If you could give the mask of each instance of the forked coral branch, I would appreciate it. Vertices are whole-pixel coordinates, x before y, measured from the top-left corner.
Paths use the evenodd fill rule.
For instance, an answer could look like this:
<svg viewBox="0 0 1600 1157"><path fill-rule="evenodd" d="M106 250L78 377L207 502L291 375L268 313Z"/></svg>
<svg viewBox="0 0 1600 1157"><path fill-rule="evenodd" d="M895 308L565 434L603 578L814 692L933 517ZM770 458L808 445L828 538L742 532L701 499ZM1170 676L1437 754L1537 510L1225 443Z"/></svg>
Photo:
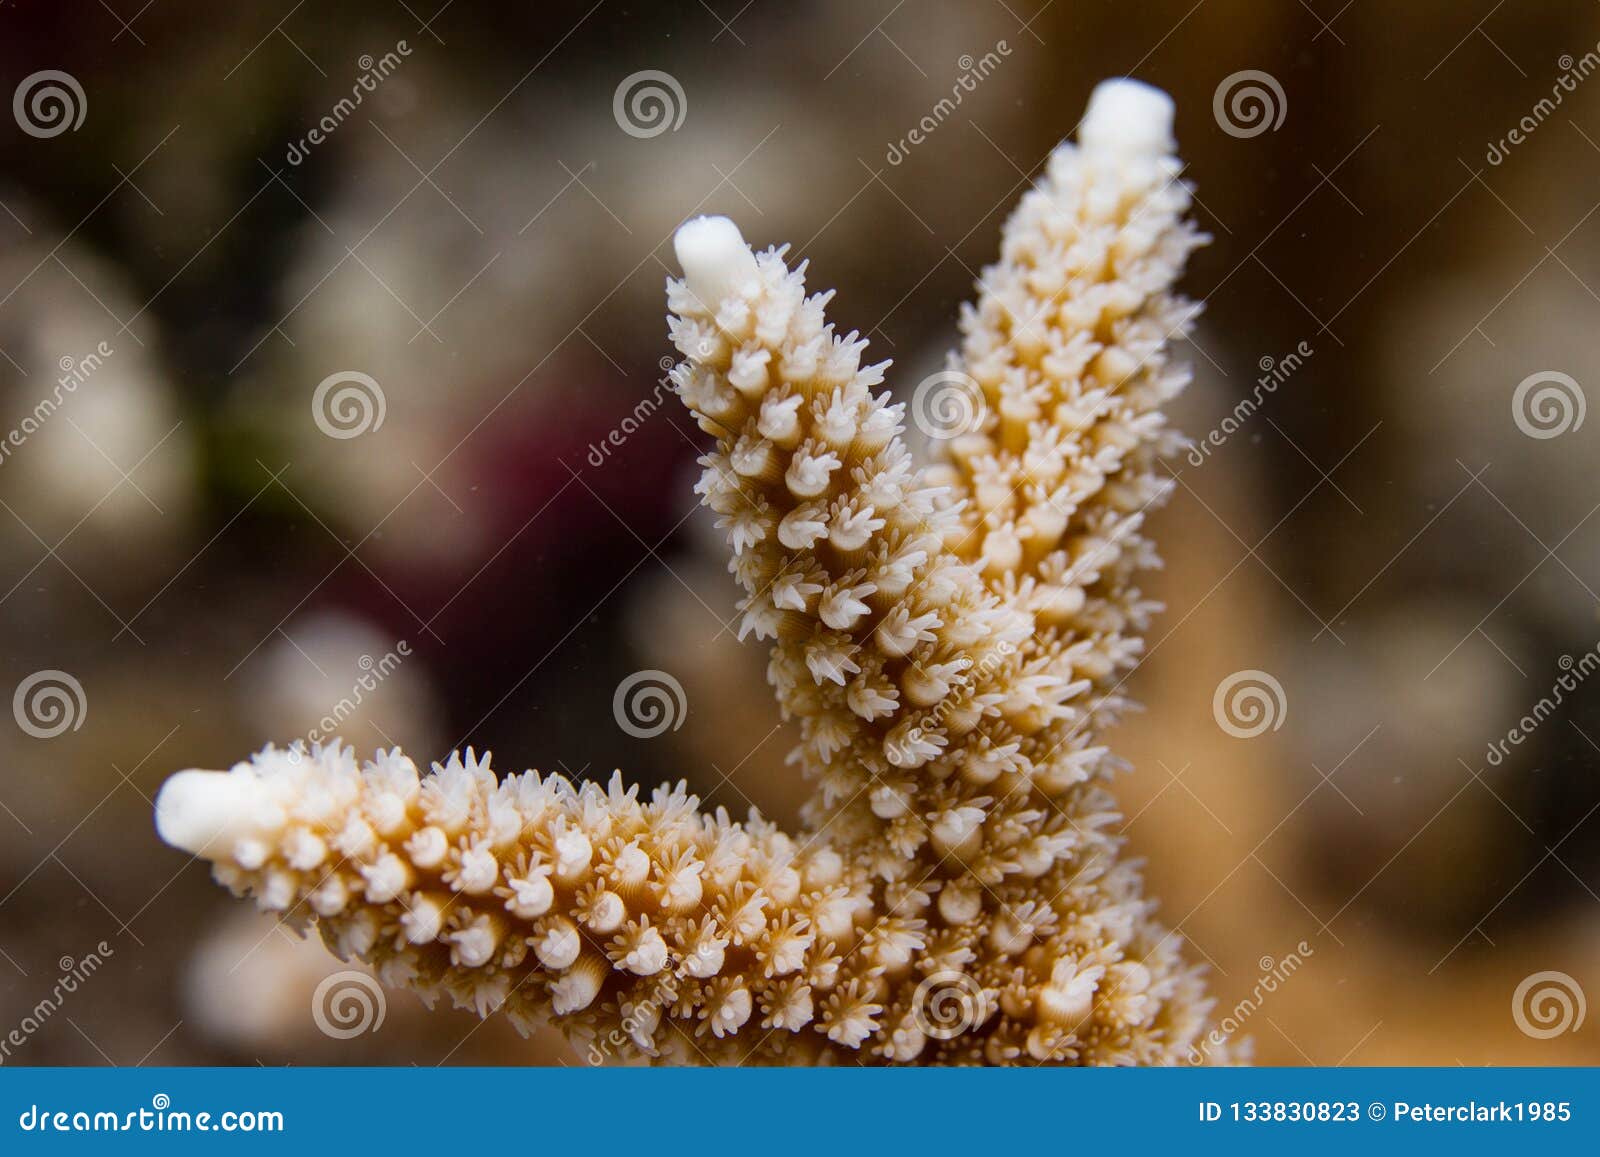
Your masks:
<svg viewBox="0 0 1600 1157"><path fill-rule="evenodd" d="M1182 961L1177 937L1155 924L1134 862L1122 858L1116 806L1103 783L1118 766L1098 737L1125 703L1120 691L1154 607L1135 586L1136 571L1157 562L1140 523L1166 493L1154 463L1179 445L1159 409L1187 380L1164 352L1194 312L1171 288L1199 234L1183 218L1191 200L1172 149L1170 99L1145 85L1120 79L1097 88L1076 144L1061 144L1006 226L1000 262L984 270L978 303L962 313L963 353L913 401L961 417L936 464L919 469L902 439L904 407L879 390L887 364L863 365L864 339L836 333L782 248L754 253L727 218L693 219L674 239L684 278L667 282L678 394L715 441L698 488L729 537L746 633L773 641L769 675L784 715L799 721L801 740L790 761L816 784L799 833L703 811L681 783L642 798L617 775L604 787L531 771L498 779L470 750L423 775L396 749L360 767L345 748L268 748L227 772L183 771L166 782L156 806L164 840L212 861L217 880L298 926L315 920L335 953L372 962L384 980L530 1025L553 1018L590 1057L629 1061L1172 1064L1194 1059L1209 1007L1198 971Z"/></svg>

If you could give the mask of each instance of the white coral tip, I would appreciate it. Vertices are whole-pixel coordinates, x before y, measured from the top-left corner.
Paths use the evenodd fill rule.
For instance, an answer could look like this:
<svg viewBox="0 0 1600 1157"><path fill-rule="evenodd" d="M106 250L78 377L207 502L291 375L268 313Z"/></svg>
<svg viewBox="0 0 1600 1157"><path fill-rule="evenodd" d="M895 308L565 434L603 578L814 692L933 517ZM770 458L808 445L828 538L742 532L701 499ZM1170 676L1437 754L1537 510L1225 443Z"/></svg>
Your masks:
<svg viewBox="0 0 1600 1157"><path fill-rule="evenodd" d="M1162 156L1174 151L1173 128L1174 104L1170 96L1158 88L1130 78L1116 78L1104 81L1095 88L1079 130L1079 143L1083 150L1128 155Z"/></svg>
<svg viewBox="0 0 1600 1157"><path fill-rule="evenodd" d="M205 770L185 770L170 777L161 788L156 801L156 825L159 836L169 845L197 855L219 850L225 851L255 828L253 821L262 803L258 782L253 777Z"/></svg>
<svg viewBox="0 0 1600 1157"><path fill-rule="evenodd" d="M711 312L744 281L756 276L756 264L754 256L735 223L725 216L700 216L681 225L674 236L674 247L688 290Z"/></svg>

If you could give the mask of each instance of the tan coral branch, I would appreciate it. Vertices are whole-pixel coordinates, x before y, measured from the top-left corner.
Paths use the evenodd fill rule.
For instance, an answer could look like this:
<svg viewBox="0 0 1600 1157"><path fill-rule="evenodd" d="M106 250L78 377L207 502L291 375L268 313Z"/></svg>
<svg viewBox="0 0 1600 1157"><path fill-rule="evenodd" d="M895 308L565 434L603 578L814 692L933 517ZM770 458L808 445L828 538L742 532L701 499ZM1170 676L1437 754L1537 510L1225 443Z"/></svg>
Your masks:
<svg viewBox="0 0 1600 1157"><path fill-rule="evenodd" d="M1116 764L1096 735L1114 716L1152 607L1133 582L1155 559L1140 520L1166 494L1154 462L1175 443L1158 409L1184 382L1164 351L1193 313L1170 289L1198 235L1183 219L1190 200L1171 149L1171 101L1146 85L1116 80L1098 88L1076 145L1063 144L1006 227L1000 263L986 270L954 373L971 379L981 420L930 469L918 469L902 439L904 409L881 390L885 365L862 364L865 340L836 333L781 248L755 254L726 218L695 219L675 237L684 278L667 284L677 392L714 440L698 490L728 536L746 633L773 642L769 673L782 711L801 725L792 763L817 784L800 835L701 811L680 784L642 800L615 775L606 788L528 772L500 780L469 751L423 776L397 751L361 767L342 749L268 749L226 773L180 772L163 789L156 816L163 839L212 860L218 880L299 924L315 918L336 953L372 961L384 979L530 1024L553 1018L592 1059L1160 1064L1187 1060L1209 1009L1198 974L1153 919L1134 864L1121 858L1115 805L1101 782Z"/></svg>

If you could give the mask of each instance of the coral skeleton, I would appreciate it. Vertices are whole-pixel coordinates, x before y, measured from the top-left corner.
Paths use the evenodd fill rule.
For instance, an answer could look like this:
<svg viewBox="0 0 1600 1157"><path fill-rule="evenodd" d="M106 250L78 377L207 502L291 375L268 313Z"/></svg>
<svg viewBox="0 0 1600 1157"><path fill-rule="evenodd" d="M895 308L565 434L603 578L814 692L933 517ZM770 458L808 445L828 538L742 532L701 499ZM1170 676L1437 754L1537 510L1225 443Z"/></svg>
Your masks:
<svg viewBox="0 0 1600 1157"><path fill-rule="evenodd" d="M701 809L682 783L642 795L616 775L604 786L531 771L500 778L470 749L423 774L396 749L362 765L342 746L268 748L226 772L180 771L157 800L157 828L166 842L210 860L217 880L299 927L314 921L336 955L368 961L384 981L509 1018L525 1031L552 1020L589 1059L633 1063L955 1063L1178 1064L1195 1057L1211 1005L1175 934L1156 924L1105 782L1120 766L1098 737L1128 704L1121 691L1155 607L1134 583L1157 560L1140 527L1168 491L1157 462L1182 444L1160 412L1187 379L1164 349L1196 313L1172 288L1189 252L1205 239L1184 219L1191 199L1173 151L1171 100L1141 83L1117 79L1097 88L1076 143L1062 143L1005 228L1000 262L985 270L948 373L971 420L922 468L902 440L904 408L881 389L887 364L862 364L866 341L825 321L830 293L806 296L804 263L790 269L784 247L755 253L726 217L692 219L674 239L684 277L667 281L676 392L714 442L697 489L727 535L746 634L772 642L769 676L784 716L799 723L791 764L816 785L798 833ZM1213 1039L1206 1060L1231 1059Z"/></svg>

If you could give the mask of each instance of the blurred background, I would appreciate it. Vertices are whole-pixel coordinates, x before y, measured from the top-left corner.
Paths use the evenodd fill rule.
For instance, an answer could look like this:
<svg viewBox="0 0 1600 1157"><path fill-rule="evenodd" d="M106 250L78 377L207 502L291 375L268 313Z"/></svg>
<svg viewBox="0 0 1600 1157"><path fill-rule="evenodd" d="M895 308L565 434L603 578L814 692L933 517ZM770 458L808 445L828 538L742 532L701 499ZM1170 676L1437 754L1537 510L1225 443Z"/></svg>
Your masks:
<svg viewBox="0 0 1600 1157"><path fill-rule="evenodd" d="M227 766L269 741L338 736L363 751L399 743L422 761L471 742L504 768L687 781L714 802L790 820L800 799L757 649L735 643L732 579L689 487L702 438L660 387L672 229L693 213L729 213L756 245L791 242L843 328L861 328L904 395L953 348L955 311L994 252L1003 219L1103 77L1129 73L1171 91L1201 225L1213 236L1184 283L1206 305L1178 423L1198 442L1155 529L1168 565L1150 584L1167 605L1133 686L1147 707L1110 738L1135 769L1117 785L1151 890L1264 1063L1595 1063L1600 1051L1583 995L1600 989L1600 493L1584 393L1600 382L1600 9L1590 2L1446 3L1035 0L476 4L420 0L219 7L178 0L8 1L0 15L0 362L0 688L14 709L0 729L0 1059L8 1063L563 1063L561 1047L392 993L378 1029L342 1040L313 1015L319 984L346 966L237 904L152 832L152 795L174 769ZM670 728L620 727L612 697L639 671L666 672L684 691Z"/></svg>

